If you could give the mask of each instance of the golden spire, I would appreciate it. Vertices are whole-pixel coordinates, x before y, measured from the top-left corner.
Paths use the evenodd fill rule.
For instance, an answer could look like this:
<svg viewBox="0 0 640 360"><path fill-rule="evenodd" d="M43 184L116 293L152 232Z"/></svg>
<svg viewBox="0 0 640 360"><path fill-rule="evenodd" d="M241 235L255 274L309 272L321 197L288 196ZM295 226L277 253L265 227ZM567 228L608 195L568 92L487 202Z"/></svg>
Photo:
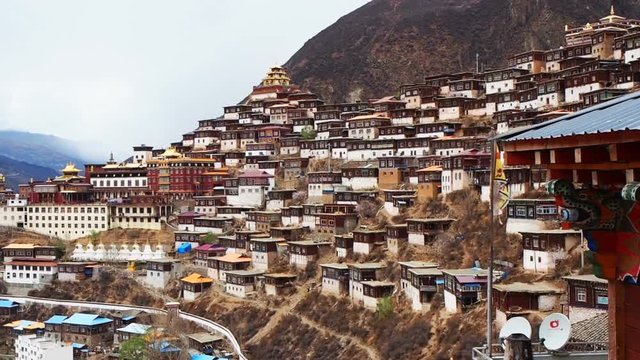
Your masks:
<svg viewBox="0 0 640 360"><path fill-rule="evenodd" d="M610 15L615 15L614 6L612 3L610 10Z"/></svg>

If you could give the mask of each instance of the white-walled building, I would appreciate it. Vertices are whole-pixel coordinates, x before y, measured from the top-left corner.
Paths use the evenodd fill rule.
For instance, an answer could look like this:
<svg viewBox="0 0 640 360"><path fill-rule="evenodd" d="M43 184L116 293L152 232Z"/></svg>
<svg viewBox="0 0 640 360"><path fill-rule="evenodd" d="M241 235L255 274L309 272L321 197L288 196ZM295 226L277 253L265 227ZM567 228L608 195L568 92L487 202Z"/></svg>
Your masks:
<svg viewBox="0 0 640 360"><path fill-rule="evenodd" d="M541 231L548 229L550 223L559 219L559 211L554 199L511 199L507 207L507 220L506 233L530 232Z"/></svg>
<svg viewBox="0 0 640 360"><path fill-rule="evenodd" d="M259 284L258 277L264 274L264 270L237 270L227 272L225 287L225 292L231 295L241 298L245 298L258 289Z"/></svg>
<svg viewBox="0 0 640 360"><path fill-rule="evenodd" d="M386 230L382 229L381 230L363 229L354 229L352 233L353 233L353 253L356 254L368 255L377 247L382 246L385 242L385 238Z"/></svg>
<svg viewBox="0 0 640 360"><path fill-rule="evenodd" d="M600 314L606 314L608 310L609 301L608 284L606 279L599 278L591 274L574 275L562 277L567 283L567 292L568 316L571 323L575 323L583 320L588 319Z"/></svg>
<svg viewBox="0 0 640 360"><path fill-rule="evenodd" d="M352 264L349 264L350 272L349 287L349 291L351 299L356 302L364 301L364 291L363 282L370 281L377 281L381 279L382 271L386 266L384 263L356 263Z"/></svg>
<svg viewBox="0 0 640 360"><path fill-rule="evenodd" d="M253 268L261 270L268 270L278 261L278 243L285 243L285 240L280 238L253 238L250 240L251 256L251 263Z"/></svg>
<svg viewBox="0 0 640 360"><path fill-rule="evenodd" d="M375 310L382 299L393 294L395 288L395 284L391 282L381 281L364 281L361 283L363 290L363 294L362 299L364 307Z"/></svg>
<svg viewBox="0 0 640 360"><path fill-rule="evenodd" d="M205 277L197 273L193 273L181 279L182 289L182 296L185 301L193 301L203 293L207 291L213 284L213 279Z"/></svg>
<svg viewBox="0 0 640 360"><path fill-rule="evenodd" d="M338 296L349 293L349 284L350 270L347 264L339 263L330 263L326 264L320 264L322 271L322 292L328 294L332 294Z"/></svg>
<svg viewBox="0 0 640 360"><path fill-rule="evenodd" d="M431 309L431 301L433 297L438 291L439 284L443 276L441 270L434 268L412 268L407 270L407 276L409 280L409 284L404 289L406 295L411 302L412 309L415 311L427 311Z"/></svg>
<svg viewBox="0 0 640 360"><path fill-rule="evenodd" d="M319 257L329 252L333 242L325 241L301 240L303 241L291 241L287 242L289 246L289 264L301 269L305 269L310 264L318 260Z"/></svg>
<svg viewBox="0 0 640 360"><path fill-rule="evenodd" d="M57 277L58 281L64 281L77 282L83 280L89 279L96 278L99 273L100 265L96 262L59 262L58 265L58 273Z"/></svg>
<svg viewBox="0 0 640 360"><path fill-rule="evenodd" d="M378 170L377 163L369 163L355 162L342 165L342 185L354 190L376 189L378 185Z"/></svg>
<svg viewBox="0 0 640 360"><path fill-rule="evenodd" d="M0 226L23 228L25 226L27 210L27 199L22 199L17 196L7 199L6 204L0 204Z"/></svg>
<svg viewBox="0 0 640 360"><path fill-rule="evenodd" d="M580 253L586 249L582 244L582 236L581 231L557 229L555 230L544 230L529 232L519 232L522 236L523 252L523 268L534 272L545 273L554 269L557 263L568 258L571 254Z"/></svg>
<svg viewBox="0 0 640 360"><path fill-rule="evenodd" d="M407 219L407 225L408 243L413 245L424 246L434 242L437 236L447 231L455 220L448 218L431 218L429 219Z"/></svg>
<svg viewBox="0 0 640 360"><path fill-rule="evenodd" d="M442 172L441 181L442 195L446 195L454 191L461 190L468 188L474 184L475 175L476 171L481 171L490 168L490 162L491 156L489 153L475 149L470 149L455 155L446 156L442 160Z"/></svg>
<svg viewBox="0 0 640 360"><path fill-rule="evenodd" d="M179 259L166 258L164 259L147 260L146 271L146 283L155 288L160 289L164 289L171 279L176 279L181 275L182 267Z"/></svg>
<svg viewBox="0 0 640 360"><path fill-rule="evenodd" d="M108 206L105 204L65 205L61 204L32 204L27 206L28 217L25 228L28 230L44 235L54 236L66 240L73 240L90 235L93 232L100 232L109 229L109 223Z"/></svg>
<svg viewBox="0 0 640 360"><path fill-rule="evenodd" d="M35 334L28 335L19 335L14 343L15 355L15 360L73 360L73 348L71 344L46 339Z"/></svg>
<svg viewBox="0 0 640 360"><path fill-rule="evenodd" d="M516 89L516 77L529 73L529 71L525 69L517 69L509 68L507 69L502 69L483 73L485 84L485 91L487 95L512 91Z"/></svg>
<svg viewBox="0 0 640 360"><path fill-rule="evenodd" d="M382 126L388 126L392 125L391 119L382 115L360 115L352 118L347 121L348 132L349 138L356 139L370 140L378 138L378 128Z"/></svg>
<svg viewBox="0 0 640 360"><path fill-rule="evenodd" d="M144 164L146 165L147 160L151 160L153 151L153 146L148 146L144 144L141 145L133 147L133 162L136 163Z"/></svg>
<svg viewBox="0 0 640 360"><path fill-rule="evenodd" d="M508 284L497 284L493 285L493 290L496 324L500 329L512 316L525 316L529 314L551 313L559 307L560 303L560 297L564 292L562 288L550 282L542 281L544 282L526 283L517 282Z"/></svg>
<svg viewBox="0 0 640 360"><path fill-rule="evenodd" d="M49 284L54 280L57 279L58 269L58 262L54 260L30 258L30 259L14 258L10 261L5 262L4 281L9 284L18 284L31 286L35 286Z"/></svg>

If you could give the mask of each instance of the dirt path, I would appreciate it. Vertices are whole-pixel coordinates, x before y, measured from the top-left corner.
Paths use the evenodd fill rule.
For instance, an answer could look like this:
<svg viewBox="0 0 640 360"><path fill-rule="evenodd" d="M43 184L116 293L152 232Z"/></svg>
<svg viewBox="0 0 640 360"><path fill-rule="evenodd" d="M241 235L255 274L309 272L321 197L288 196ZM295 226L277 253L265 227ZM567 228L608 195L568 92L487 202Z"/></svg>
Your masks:
<svg viewBox="0 0 640 360"><path fill-rule="evenodd" d="M335 333L335 331L308 318L304 315L297 312L292 311L297 305L301 301L307 296L312 296L316 292L308 293L305 287L289 298L288 302L280 307L265 326L260 329L252 338L247 341L245 345L258 343L263 337L267 335L277 326L284 316L289 315L293 315L300 319L301 322L308 326L337 338L344 343L352 343L366 351L370 360L383 360L378 352L364 341L351 335Z"/></svg>
<svg viewBox="0 0 640 360"><path fill-rule="evenodd" d="M305 288L301 288L300 291L296 292L293 296L289 297L287 303L280 306L273 316L272 316L267 324L263 327L250 339L245 344L253 344L258 342L265 336L271 332L277 325L283 317L289 314L292 314L292 311L297 305L308 293ZM264 306L262 303L260 306Z"/></svg>
<svg viewBox="0 0 640 360"><path fill-rule="evenodd" d="M350 335L336 333L335 331L310 319L305 316L298 313L294 314L306 325L316 329L324 332L338 338L343 342L350 341L367 352L369 359L376 360L382 360L382 358L378 352L365 342L361 339Z"/></svg>

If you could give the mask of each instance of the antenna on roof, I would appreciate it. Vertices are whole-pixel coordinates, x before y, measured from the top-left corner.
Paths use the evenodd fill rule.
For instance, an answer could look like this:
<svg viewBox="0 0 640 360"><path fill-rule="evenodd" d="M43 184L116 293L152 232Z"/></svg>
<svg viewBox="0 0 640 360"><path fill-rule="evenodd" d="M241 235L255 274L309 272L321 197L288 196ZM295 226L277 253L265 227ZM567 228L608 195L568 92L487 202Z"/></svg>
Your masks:
<svg viewBox="0 0 640 360"><path fill-rule="evenodd" d="M539 334L540 339L545 348L550 351L557 351L563 348L570 338L571 332L571 324L568 318L564 314L558 313L553 313L545 318L540 325Z"/></svg>

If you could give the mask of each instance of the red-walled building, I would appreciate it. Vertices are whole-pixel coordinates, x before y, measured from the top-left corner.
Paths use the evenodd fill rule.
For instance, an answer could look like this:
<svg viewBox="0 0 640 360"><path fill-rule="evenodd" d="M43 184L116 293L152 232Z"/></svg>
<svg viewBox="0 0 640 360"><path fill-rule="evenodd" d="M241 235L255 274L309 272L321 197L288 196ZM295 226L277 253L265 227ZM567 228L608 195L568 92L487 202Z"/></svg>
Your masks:
<svg viewBox="0 0 640 360"><path fill-rule="evenodd" d="M221 184L215 166L220 163L214 159L188 158L169 147L161 156L148 161L148 181L149 187L152 193L168 195L173 198L189 198L195 195L203 195L208 193L212 193L215 186Z"/></svg>

